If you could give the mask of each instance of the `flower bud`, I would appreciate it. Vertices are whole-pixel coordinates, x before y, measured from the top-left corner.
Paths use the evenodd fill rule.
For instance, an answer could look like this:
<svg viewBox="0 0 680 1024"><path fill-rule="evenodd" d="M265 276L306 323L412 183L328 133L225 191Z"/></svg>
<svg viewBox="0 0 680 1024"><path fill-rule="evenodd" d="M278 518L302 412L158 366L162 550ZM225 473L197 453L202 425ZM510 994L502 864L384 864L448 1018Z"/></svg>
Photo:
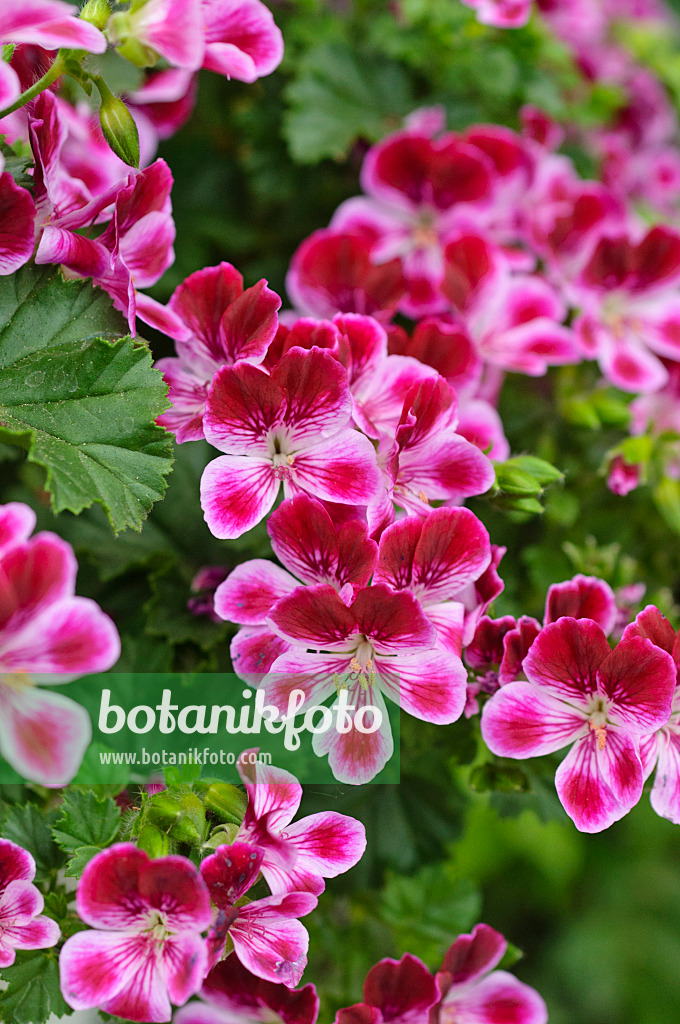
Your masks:
<svg viewBox="0 0 680 1024"><path fill-rule="evenodd" d="M222 845L231 845L235 840L239 827L235 824L229 824L224 826L220 826L214 830L209 838L203 846L213 851Z"/></svg>
<svg viewBox="0 0 680 1024"><path fill-rule="evenodd" d="M152 67L159 61L159 55L154 49L135 38L133 23L130 16L133 11L127 12L120 11L113 14L107 25L107 38L116 48L119 54L131 63L140 68Z"/></svg>
<svg viewBox="0 0 680 1024"><path fill-rule="evenodd" d="M205 806L221 821L240 825L243 820L248 801L246 794L236 786L219 782L211 785L205 796Z"/></svg>
<svg viewBox="0 0 680 1024"><path fill-rule="evenodd" d="M102 131L107 143L113 152L126 164L135 168L139 167L140 157L139 138L137 126L131 114L123 102L112 94L110 90L101 77L97 76L95 80L101 97L101 102L99 114Z"/></svg>
<svg viewBox="0 0 680 1024"><path fill-rule="evenodd" d="M152 796L147 816L149 822L163 829L167 829L179 821L182 813L179 800L165 791Z"/></svg>
<svg viewBox="0 0 680 1024"><path fill-rule="evenodd" d="M202 841L206 823L204 806L196 794L189 792L181 796L179 801L181 814L179 819L169 830L170 837L178 842L194 845L199 845Z"/></svg>
<svg viewBox="0 0 680 1024"><path fill-rule="evenodd" d="M169 852L169 842L168 837L152 824L146 823L140 830L137 840L138 847L146 852L150 857L154 858L166 856Z"/></svg>
<svg viewBox="0 0 680 1024"><path fill-rule="evenodd" d="M506 463L498 463L496 467L496 483L503 492L507 494L526 496L541 494L543 488L536 478L530 473Z"/></svg>
<svg viewBox="0 0 680 1024"><path fill-rule="evenodd" d="M80 18L88 22L93 25L101 31L104 29L111 14L111 6L108 0L89 0L80 12Z"/></svg>

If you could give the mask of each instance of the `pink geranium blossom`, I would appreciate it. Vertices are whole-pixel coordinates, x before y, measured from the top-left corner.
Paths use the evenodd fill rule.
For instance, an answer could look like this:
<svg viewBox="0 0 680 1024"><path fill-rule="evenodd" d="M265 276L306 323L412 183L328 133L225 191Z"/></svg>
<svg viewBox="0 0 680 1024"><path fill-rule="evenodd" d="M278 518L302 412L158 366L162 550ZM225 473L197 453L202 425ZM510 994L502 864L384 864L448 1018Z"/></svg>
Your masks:
<svg viewBox="0 0 680 1024"><path fill-rule="evenodd" d="M309 704L319 704L342 689L347 689L348 704L357 710L344 732L334 728L313 737L316 754L327 754L335 777L342 782L363 783L376 776L392 755L393 741L383 695L389 696L407 712L425 721L448 724L458 719L464 707L466 673L458 655L436 648L437 632L412 593L405 590L396 593L383 583L361 589L347 605L333 587L326 585L299 588L279 600L267 617L271 629L295 648L277 658L261 685L268 700L282 711L287 710L291 691L301 689ZM365 732L357 728L357 718L361 712Z"/></svg>
<svg viewBox="0 0 680 1024"><path fill-rule="evenodd" d="M325 889L325 878L342 874L357 863L366 849L365 827L354 818L331 811L314 814L292 822L302 798L302 787L289 772L258 763L252 764L242 755L237 765L249 799L244 820L235 840L253 845L262 853L261 870L272 892L310 892L317 897Z"/></svg>
<svg viewBox="0 0 680 1024"><path fill-rule="evenodd" d="M105 671L117 661L121 647L115 626L93 600L74 596L77 565L71 546L49 532L29 537L35 519L29 508L15 503L0 509L0 752L22 776L48 786L63 786L75 775L91 736L90 718L83 708L65 696L40 690L36 684L62 683L86 673Z"/></svg>
<svg viewBox="0 0 680 1024"><path fill-rule="evenodd" d="M428 1016L438 1001L440 993L437 982L422 961L407 952L399 961L385 958L369 970L363 988L363 1001L338 1011L335 1018L335 1024L414 1024L428 1021Z"/></svg>
<svg viewBox="0 0 680 1024"><path fill-rule="evenodd" d="M159 360L156 365L169 385L170 410L159 417L158 422L174 432L179 443L204 437L203 418L208 387L218 368L240 362L261 363L277 329L277 314L282 301L262 280L252 287L244 289L242 276L231 264L223 262L217 266L202 269L189 276L174 292L168 303L168 310L177 316L188 332L188 337L176 341L177 356Z"/></svg>
<svg viewBox="0 0 680 1024"><path fill-rule="evenodd" d="M200 0L205 42L205 50L202 66L230 78L250 83L273 72L282 60L284 47L282 35L275 23L270 10L261 0Z"/></svg>
<svg viewBox="0 0 680 1024"><path fill-rule="evenodd" d="M208 964L206 940L200 935L210 925L211 913L208 890L195 866L185 857L171 856L153 860L131 843L118 843L96 855L86 866L75 896L78 915L91 928L77 933L67 940L60 955L61 990L68 1004L78 1011L94 1007L137 1022L170 1022L173 1004L181 1005L200 989Z"/></svg>
<svg viewBox="0 0 680 1024"><path fill-rule="evenodd" d="M441 1001L429 1019L434 1024L450 1024L468 1020L481 1024L547 1024L548 1015L546 1006L541 996L531 987L521 982L508 972L495 969L505 954L507 942L501 934L485 924L477 924L470 934L460 935L446 953L441 970L435 975L441 992Z"/></svg>
<svg viewBox="0 0 680 1024"><path fill-rule="evenodd" d="M0 277L15 273L20 267L26 264L33 254L34 246L34 233L35 207L33 199L28 190L16 184L10 173L4 171L4 156L0 153ZM8 66L0 63L0 68Z"/></svg>
<svg viewBox="0 0 680 1024"><path fill-rule="evenodd" d="M93 53L103 53L108 45L104 34L89 23L79 18L77 7L61 0L3 0L0 12L0 43L25 43L34 44L48 50L56 50L63 47L86 50Z"/></svg>
<svg viewBox="0 0 680 1024"><path fill-rule="evenodd" d="M271 1024L272 1020L280 1021L284 1024L315 1024L318 1016L319 1002L314 985L308 984L299 989L290 989L284 985L261 979L248 971L240 962L235 954L231 954L212 969L204 981L199 1002L192 1002L178 1011L174 1017L175 1024Z"/></svg>
<svg viewBox="0 0 680 1024"><path fill-rule="evenodd" d="M614 384L628 392L655 392L668 381L668 372L660 357L680 361L679 329L680 325L680 234L669 228L657 225L638 240L630 233L601 237L575 284L582 312L575 325L585 356L597 359L603 374Z"/></svg>
<svg viewBox="0 0 680 1024"><path fill-rule="evenodd" d="M367 584L374 569L378 546L368 537L366 523L352 519L337 527L321 503L304 494L299 494L283 502L270 516L267 526L274 552L285 568L263 559L250 560L236 567L215 592L215 610L218 616L242 626L231 644L231 655L235 671L248 682L257 683L269 670L275 658L289 649L289 645L266 626L267 617L277 600L303 583L329 583L342 593L351 593Z"/></svg>
<svg viewBox="0 0 680 1024"><path fill-rule="evenodd" d="M0 968L7 967L14 963L17 950L52 948L60 939L60 930L57 922L43 915L44 898L33 882L36 871L35 859L27 850L6 839L0 839Z"/></svg>
<svg viewBox="0 0 680 1024"><path fill-rule="evenodd" d="M642 792L643 770L640 755L640 738L667 723L671 712L671 699L675 684L675 666L670 655L638 636L625 636L612 652L603 630L593 620L565 617L546 626L535 639L522 665L527 681L509 682L490 698L482 712L482 735L491 752L503 756L522 758L543 755L574 744L556 773L556 788L562 804L581 832L599 832L621 818L637 803Z"/></svg>
<svg viewBox="0 0 680 1024"><path fill-rule="evenodd" d="M501 28L518 28L526 25L530 17L532 5L532 0L460 0L466 5L476 10L477 18L481 23Z"/></svg>
<svg viewBox="0 0 680 1024"><path fill-rule="evenodd" d="M282 483L287 497L302 491L332 502L366 505L371 499L379 482L374 449L369 440L351 428L352 402L345 371L329 353L314 347L311 351L292 350L279 361L270 375L247 363L219 369L208 392L204 425L206 438L225 454L207 465L201 481L201 502L207 523L216 537L231 538L240 536L259 522L273 505Z"/></svg>
<svg viewBox="0 0 680 1024"><path fill-rule="evenodd" d="M201 20L201 0L146 0L140 4L136 4L128 11L117 12L110 20L107 31L111 42L122 45L123 55L127 44L134 43L137 47L150 49L148 64L153 65L160 55L172 66L195 71L201 67L205 48L203 28Z"/></svg>
<svg viewBox="0 0 680 1024"><path fill-rule="evenodd" d="M200 869L217 912L208 936L210 964L214 965L223 955L228 932L235 954L243 966L258 977L293 988L298 984L306 965L309 942L308 933L298 919L312 911L317 905L317 898L309 892L281 892L243 904L241 899L256 882L263 859L263 851L248 843L238 842L218 847L217 851L203 860Z"/></svg>

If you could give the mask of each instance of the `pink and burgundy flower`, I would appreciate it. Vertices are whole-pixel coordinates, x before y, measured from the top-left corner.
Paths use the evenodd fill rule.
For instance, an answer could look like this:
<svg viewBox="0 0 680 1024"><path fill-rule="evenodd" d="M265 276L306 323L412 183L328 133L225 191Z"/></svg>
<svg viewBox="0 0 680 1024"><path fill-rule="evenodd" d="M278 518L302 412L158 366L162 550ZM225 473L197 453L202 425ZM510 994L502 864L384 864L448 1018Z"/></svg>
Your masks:
<svg viewBox="0 0 680 1024"><path fill-rule="evenodd" d="M365 505L371 500L379 481L374 449L369 440L351 428L352 402L345 371L330 353L315 348L310 351L291 350L277 364L269 375L259 368L246 363L219 369L208 392L204 421L205 437L225 454L211 462L202 475L201 501L207 523L215 536L222 538L238 537L258 523L272 508L282 482L286 498L302 491L331 502Z"/></svg>
<svg viewBox="0 0 680 1024"><path fill-rule="evenodd" d="M677 290L680 279L680 234L670 228L659 226L650 229L640 240L628 233L601 237L576 283L582 312L575 325L586 357L595 358L606 378L626 392L655 392L668 381L668 372L662 358L680 362L679 328L680 324L680 298Z"/></svg>
<svg viewBox="0 0 680 1024"><path fill-rule="evenodd" d="M325 889L325 878L343 874L359 861L366 847L365 827L358 820L333 811L314 814L293 822L302 797L302 787L289 772L257 763L252 764L242 756L237 765L249 799L244 820L235 839L256 847L262 854L260 869L273 893L292 892L310 892L317 897Z"/></svg>
<svg viewBox="0 0 680 1024"><path fill-rule="evenodd" d="M74 5L57 0L3 0L0 16L0 43L33 44L48 50L57 50L63 47L85 50L94 53L103 53L108 45L104 34L89 23L79 18L77 9Z"/></svg>
<svg viewBox="0 0 680 1024"><path fill-rule="evenodd" d="M34 883L36 868L33 856L20 846L6 839L0 839L0 968L6 968L15 962L16 950L41 949L55 946L60 937L60 929L56 921L43 915L44 898Z"/></svg>
<svg viewBox="0 0 680 1024"><path fill-rule="evenodd" d="M479 1024L547 1024L548 1016L545 1002L536 990L522 982L506 971L495 969L502 959L507 948L507 942L501 934L486 924L477 924L470 934L460 935L445 955L441 970L435 976L441 992L441 1001L430 1017L432 1024L453 1024L458 1021L472 1021Z"/></svg>
<svg viewBox="0 0 680 1024"><path fill-rule="evenodd" d="M317 905L317 898L309 892L281 892L243 904L237 903L256 882L262 864L263 851L248 843L238 842L218 847L217 851L202 861L200 871L217 911L208 935L209 962L212 967L223 956L227 935L232 941L235 955L244 967L259 978L293 988L299 983L307 961L309 935L298 918L311 912Z"/></svg>
<svg viewBox="0 0 680 1024"><path fill-rule="evenodd" d="M71 547L52 533L40 533L29 539L35 516L23 505L0 506L0 716L0 752L22 776L46 786L64 785L75 775L92 733L87 711L65 696L39 689L37 684L65 683L82 674L108 670L118 658L121 646L115 626L93 600L74 596L77 564Z"/></svg>
<svg viewBox="0 0 680 1024"><path fill-rule="evenodd" d="M237 80L250 83L273 72L282 60L284 48L282 36L268 7L259 0L200 0L205 42L205 50L202 66L207 69Z"/></svg>
<svg viewBox="0 0 680 1024"><path fill-rule="evenodd" d="M491 751L500 756L523 758L551 753L573 745L556 772L556 789L564 808L581 831L598 832L620 819L639 801L643 783L643 768L640 756L640 739L669 722L676 672L671 656L640 636L625 636L612 651L602 628L591 620L565 617L544 627L534 641L522 665L526 679L508 683L489 699L482 712L482 736Z"/></svg>
<svg viewBox="0 0 680 1024"><path fill-rule="evenodd" d="M327 318L339 312L351 312L372 316L382 321L388 320L395 311L405 291L406 286L400 261L396 258L375 266L371 259L371 241L364 236L331 229L321 229L305 239L294 253L286 280L286 289L296 309L304 315Z"/></svg>
<svg viewBox="0 0 680 1024"><path fill-rule="evenodd" d="M33 254L34 240L35 205L32 196L28 190L16 184L10 173L4 171L4 157L0 153L0 276L6 276L14 273L21 267L26 264Z"/></svg>
<svg viewBox="0 0 680 1024"><path fill-rule="evenodd" d="M159 417L158 422L174 432L179 443L202 438L206 396L210 382L219 368L242 362L257 364L262 361L277 329L277 313L282 301L262 280L252 287L244 289L242 276L231 264L223 262L217 266L202 269L189 276L174 292L168 303L168 310L176 316L189 334L176 342L177 357L160 359L155 366L164 373L173 407Z"/></svg>
<svg viewBox="0 0 680 1024"><path fill-rule="evenodd" d="M336 779L357 784L371 780L385 765L393 753L393 741L383 693L416 718L445 725L458 719L464 708L466 672L456 654L436 648L437 632L413 594L405 590L397 592L380 583L360 590L348 605L333 587L326 584L301 588L280 599L267 617L270 628L294 648L278 657L261 685L268 701L286 713L292 690L301 689L309 706L319 704L346 688L349 708L355 708L355 716L344 724L346 731L333 728L314 736L313 746L318 755L327 754ZM364 732L356 725L360 715Z"/></svg>
<svg viewBox="0 0 680 1024"><path fill-rule="evenodd" d="M429 1015L438 1002L440 994L437 982L425 965L416 957L407 953L398 961L387 958L382 960L369 971L363 986L363 1001L338 1011L335 1018L335 1024L414 1024L428 1021Z"/></svg>
<svg viewBox="0 0 680 1024"><path fill-rule="evenodd" d="M310 584L329 583L339 591L350 595L367 584L373 571L377 555L377 545L368 537L366 524L356 519L351 519L337 526L322 504L303 493L284 501L270 517L267 526L273 549L285 569L267 560L255 559L238 565L216 591L214 608L219 617L243 626L232 642L231 655L235 671L247 682L256 683L268 672L275 658L290 648L286 641L271 632L266 624L268 614L277 601L303 583Z"/></svg>
<svg viewBox="0 0 680 1024"><path fill-rule="evenodd" d="M173 1004L182 1005L200 989L209 964L206 941L201 934L209 927L212 915L208 890L196 867L184 857L170 856L153 860L131 843L118 843L96 855L86 866L75 896L78 915L90 928L68 938L60 954L61 990L69 1005L78 1010L95 1007L135 1022L170 1022Z"/></svg>
<svg viewBox="0 0 680 1024"><path fill-rule="evenodd" d="M201 16L201 0L146 0L127 11L119 11L111 18L107 27L107 34L112 43L121 47L121 52L126 55L126 48L135 47L136 55L146 50L147 64L152 66L161 56L173 67L196 71L201 67L205 49L204 34Z"/></svg>
<svg viewBox="0 0 680 1024"><path fill-rule="evenodd" d="M297 990L255 976L242 965L235 954L231 954L212 969L204 981L199 1002L192 1002L179 1010L174 1017L175 1024L273 1024L317 1024L319 1001L314 985L308 984Z"/></svg>
<svg viewBox="0 0 680 1024"><path fill-rule="evenodd" d="M438 508L425 517L409 516L400 520L385 530L380 538L377 567L373 582L386 584L396 591L408 590L418 599L426 614L437 630L437 645L460 656L463 645L471 641L475 623L465 629L466 609L463 600L465 590L479 579L491 563L491 550L488 532L472 512L462 508Z"/></svg>
<svg viewBox="0 0 680 1024"><path fill-rule="evenodd" d="M475 10L477 19L480 23L500 28L520 28L527 24L531 14L532 0L460 0L465 4Z"/></svg>

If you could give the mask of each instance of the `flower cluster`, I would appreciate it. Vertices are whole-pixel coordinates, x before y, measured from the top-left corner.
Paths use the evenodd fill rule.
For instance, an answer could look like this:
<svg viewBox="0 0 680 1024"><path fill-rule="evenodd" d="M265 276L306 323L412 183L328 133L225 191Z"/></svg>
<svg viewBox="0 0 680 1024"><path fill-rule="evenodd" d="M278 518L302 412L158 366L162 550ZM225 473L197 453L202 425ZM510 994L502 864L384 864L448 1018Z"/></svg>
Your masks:
<svg viewBox="0 0 680 1024"><path fill-rule="evenodd" d="M36 521L35 512L20 502L0 506L0 754L24 777L46 786L61 786L73 779L92 735L89 714L73 700L40 687L66 683L83 674L108 670L117 660L121 651L118 633L111 619L90 599L74 596L77 565L72 548L56 535L44 531L31 536Z"/></svg>

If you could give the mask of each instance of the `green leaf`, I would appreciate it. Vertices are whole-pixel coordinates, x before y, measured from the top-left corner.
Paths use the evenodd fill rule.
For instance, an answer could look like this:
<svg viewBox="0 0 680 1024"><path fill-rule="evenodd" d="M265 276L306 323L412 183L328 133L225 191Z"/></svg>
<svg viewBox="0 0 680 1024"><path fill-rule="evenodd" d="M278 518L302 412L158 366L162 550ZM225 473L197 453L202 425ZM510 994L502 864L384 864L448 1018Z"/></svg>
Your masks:
<svg viewBox="0 0 680 1024"><path fill-rule="evenodd" d="M2 993L0 1004L0 1019L8 1024L45 1024L51 1014L61 1017L72 1014L73 1010L64 1000L60 990L58 962L52 949L27 953L18 953L16 963L2 970L0 978L10 986Z"/></svg>
<svg viewBox="0 0 680 1024"><path fill-rule="evenodd" d="M0 824L0 834L3 838L11 840L31 852L36 862L38 877L43 876L64 863L64 855L54 843L50 827L55 817L55 812L46 812L34 804L28 803L22 806L17 805L9 808Z"/></svg>
<svg viewBox="0 0 680 1024"><path fill-rule="evenodd" d="M97 853L101 852L101 848L94 846L84 846L74 849L72 855L68 862L64 873L66 877L80 878L86 865Z"/></svg>
<svg viewBox="0 0 680 1024"><path fill-rule="evenodd" d="M26 267L16 275L0 279L0 438L27 447L29 460L45 467L53 511L79 512L97 502L103 504L115 533L130 527L139 530L153 503L163 496L171 463L170 439L154 420L167 406L166 387L159 372L152 368L150 352L126 338L109 341L100 335L120 334L121 322L104 292L95 293L90 283L64 281L58 273Z"/></svg>
<svg viewBox="0 0 680 1024"><path fill-rule="evenodd" d="M111 797L101 798L91 791L70 790L66 793L60 809L61 813L52 831L57 844L67 852L73 852L83 847L104 848L113 841L120 823L120 810Z"/></svg>
<svg viewBox="0 0 680 1024"><path fill-rule="evenodd" d="M286 96L290 106L283 129L293 159L302 163L314 163L326 158L342 159L358 137L375 142L390 129L394 129L412 106L412 96L408 80L401 66L381 55L371 54L359 59L349 46L339 43L319 45L307 53L300 64L297 77L287 89Z"/></svg>

